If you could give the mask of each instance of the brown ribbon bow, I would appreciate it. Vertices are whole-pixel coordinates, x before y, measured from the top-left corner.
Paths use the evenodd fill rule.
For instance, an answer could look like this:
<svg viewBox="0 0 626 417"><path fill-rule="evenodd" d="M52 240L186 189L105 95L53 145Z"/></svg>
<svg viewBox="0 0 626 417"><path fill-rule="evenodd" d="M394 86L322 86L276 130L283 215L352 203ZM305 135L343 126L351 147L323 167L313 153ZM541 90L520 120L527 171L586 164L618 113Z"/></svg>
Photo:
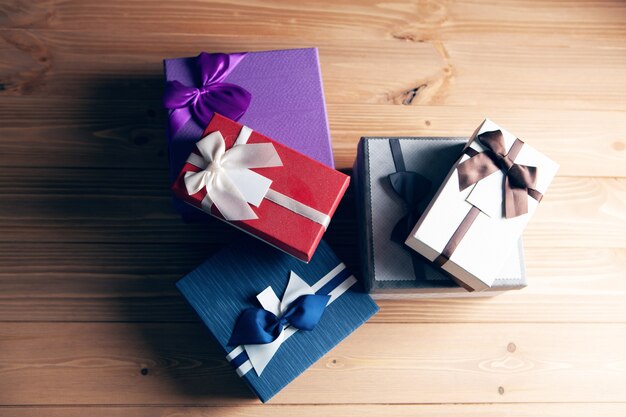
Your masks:
<svg viewBox="0 0 626 417"><path fill-rule="evenodd" d="M466 153L471 157L457 166L460 192L500 169L504 174L503 190L504 212L505 218L512 218L528 213L528 195L540 202L542 194L535 189L537 168L518 164L514 162L519 152L525 143L517 138L508 153L506 151L504 137L500 130L479 134L476 139L487 149L482 152L478 152L471 148L467 148Z"/></svg>

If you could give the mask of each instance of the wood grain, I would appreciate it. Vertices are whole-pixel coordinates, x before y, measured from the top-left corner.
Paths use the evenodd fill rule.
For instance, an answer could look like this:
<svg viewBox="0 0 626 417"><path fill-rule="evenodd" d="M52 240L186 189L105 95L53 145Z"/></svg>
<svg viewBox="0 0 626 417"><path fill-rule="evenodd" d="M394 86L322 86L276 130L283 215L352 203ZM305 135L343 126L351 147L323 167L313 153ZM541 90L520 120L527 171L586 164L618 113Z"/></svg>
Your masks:
<svg viewBox="0 0 626 417"><path fill-rule="evenodd" d="M491 324L388 324L366 324L333 350L272 400L273 404L408 403L579 402L619 402L623 397L623 382L626 377L626 327L622 324ZM0 375L0 404L20 404L215 405L256 404L256 400L228 365L219 349L199 324L87 323L32 324L28 323L1 323L0 330L2 353Z"/></svg>
<svg viewBox="0 0 626 417"><path fill-rule="evenodd" d="M158 245L68 243L58 244L19 243L0 245L0 321L104 322L198 322L197 317L175 289L174 283L206 258L216 248L209 245L162 244ZM406 301L379 301L382 310L370 321L377 323L456 323L461 322L484 323L499 322L524 323L545 322L626 323L626 249L590 248L526 248L526 255L530 286L525 289L487 299L453 299ZM349 257L351 249L337 246L340 251Z"/></svg>
<svg viewBox="0 0 626 417"><path fill-rule="evenodd" d="M0 25L13 28L33 28L82 32L96 30L107 35L118 31L134 36L158 32L208 34L235 38L247 33L280 39L290 38L335 39L387 38L417 42L462 40L480 42L498 40L505 44L553 44L563 46L578 44L622 46L626 32L623 24L626 8L620 1L585 2L573 1L526 2L488 0L471 2L437 1L396 2L311 0L294 3L288 0L275 0L270 3L256 0L239 0L226 3L174 1L151 3L149 8L144 2L109 1L105 4L96 0L50 1L15 0L2 8Z"/></svg>
<svg viewBox="0 0 626 417"><path fill-rule="evenodd" d="M5 204L0 207L0 242L95 242L152 243L156 240L165 243L176 243L205 241L214 245L223 243L223 234L208 232L213 227L229 236L234 232L218 222L198 226L183 223L172 209L165 169L157 172L135 170L65 169L34 171L20 168L11 170L6 177L0 176L0 186ZM626 213L623 209L626 199L626 178L570 178L558 177L543 200L541 208L531 221L524 235L527 247L626 247ZM339 241L350 242L355 232L352 203L348 196L342 203L342 208L333 221L329 237L336 233ZM20 188L16 187L11 178L20 177Z"/></svg>
<svg viewBox="0 0 626 417"><path fill-rule="evenodd" d="M238 52L244 43L249 51L279 48L307 47L313 44L319 48L326 98L330 104L349 103L407 104L409 90L416 90L409 102L413 105L446 105L461 106L492 105L496 108L504 106L522 109L622 110L626 83L619 77L626 63L626 49L601 48L573 45L567 48L560 46L479 42L475 44L461 41L437 42L399 42L393 39L352 39L338 38L316 41L303 38L223 37L207 34L170 34L147 33L129 39L125 33L108 33L105 41L99 32L82 32L78 38L72 32L41 30L12 29L0 31L0 55L16 60L12 67L0 72L0 79L8 95L36 97L57 97L144 100L147 106L160 100L162 84L162 57L195 56L199 50ZM516 83L505 82L515 73ZM103 55L108 57L105 63L97 58ZM569 66L566 72L561 68L564 62ZM608 78L615 80L612 84L604 82ZM522 66L526 69L522 73L516 70Z"/></svg>
<svg viewBox="0 0 626 417"><path fill-rule="evenodd" d="M487 115L559 162L561 176L585 176L626 177L626 119L623 112L589 111L541 110L542 118L536 119L537 110L509 109L494 105L476 107L377 105L373 104L329 105L328 111L337 168L350 168L354 161L356 145L361 136L468 136ZM0 164L9 167L57 167L152 168L164 171L166 165L165 120L157 101L146 102L122 100L93 101L82 99L41 99L26 97L5 97L0 103L0 135L3 139L3 151L0 155Z"/></svg>
<svg viewBox="0 0 626 417"><path fill-rule="evenodd" d="M626 416L626 116L626 3L621 1L547 0L409 0L405 1L355 0L170 0L166 2L143 0L6 0L0 2L0 416L280 416L286 415L407 416ZM381 312L280 394L270 406L260 406L223 360L222 355L173 286L176 280L238 234L224 224L184 225L170 209L164 129L166 113L161 109L162 59L208 51L247 51L318 46L336 163L342 169L351 167L360 136L468 136L483 118L488 116L560 162L561 171L524 236L530 287L489 299L454 299L381 302ZM347 195L326 237L350 267L357 267L352 200Z"/></svg>
<svg viewBox="0 0 626 417"><path fill-rule="evenodd" d="M430 404L408 405L387 404L381 405L276 405L267 404L263 407L247 406L156 407L152 406L136 407L113 406L107 407L100 406L90 407L79 406L29 407L0 407L0 412L9 417L38 417L44 414L48 417L79 417L87 414L93 417L119 417L131 415L139 417L220 417L232 416L243 417L283 417L297 415L303 417L335 416L358 417L378 417L382 415L389 417L500 417L505 415L509 417L555 417L562 416L565 407L569 417L587 417L591 415L601 415L605 417L622 417L626 412L626 405L622 403L578 403L574 405L559 403L509 404Z"/></svg>

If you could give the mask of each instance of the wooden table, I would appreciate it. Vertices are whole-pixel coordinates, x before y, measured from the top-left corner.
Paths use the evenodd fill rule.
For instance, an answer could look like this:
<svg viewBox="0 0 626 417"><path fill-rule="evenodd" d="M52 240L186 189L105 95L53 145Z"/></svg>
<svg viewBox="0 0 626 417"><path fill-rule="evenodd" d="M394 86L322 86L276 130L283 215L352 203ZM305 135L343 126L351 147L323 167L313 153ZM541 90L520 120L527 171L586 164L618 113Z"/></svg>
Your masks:
<svg viewBox="0 0 626 417"><path fill-rule="evenodd" d="M297 1L241 0L232 2L111 0L1 0L0 7L0 405L1 416L205 416L366 416L625 416L626 405L626 2L476 0L472 1ZM337 166L350 168L360 135L468 135L487 115L561 162L561 171L525 234L529 288L494 298L382 302L380 313L289 386L268 405L261 407L225 362L218 349L173 287L176 280L237 234L224 225L184 225L170 207L164 134L165 114L160 105L163 57L191 56L201 51L234 51L319 46ZM352 263L355 258L350 206L347 202L328 235L335 248Z"/></svg>

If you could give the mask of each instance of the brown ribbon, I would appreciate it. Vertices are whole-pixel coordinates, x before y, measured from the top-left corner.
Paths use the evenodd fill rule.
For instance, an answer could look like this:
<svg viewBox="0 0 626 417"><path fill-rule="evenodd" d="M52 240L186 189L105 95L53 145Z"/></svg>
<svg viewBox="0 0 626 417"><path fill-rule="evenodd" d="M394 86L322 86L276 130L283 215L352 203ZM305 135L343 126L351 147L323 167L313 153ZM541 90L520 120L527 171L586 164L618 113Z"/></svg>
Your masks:
<svg viewBox="0 0 626 417"><path fill-rule="evenodd" d="M473 205L453 234L441 253L433 262L437 266L441 267L444 263L448 261L450 257L469 229L480 212L478 208Z"/></svg>
<svg viewBox="0 0 626 417"><path fill-rule="evenodd" d="M503 187L504 217L511 218L526 214L528 210L528 195L540 202L542 195L535 188L537 168L518 164L514 162L524 143L517 138L507 154L506 151L504 137L500 130L478 134L477 139L486 149L480 153L474 151L470 158L457 166L460 192L500 169L504 175Z"/></svg>
<svg viewBox="0 0 626 417"><path fill-rule="evenodd" d="M471 158L457 165L459 176L459 186L461 191L491 174L499 169L503 171L504 175L503 193L504 199L504 212L506 219L528 213L528 195L540 202L543 195L534 188L536 182L537 168L513 163L525 143L517 138L510 150L506 153L504 138L501 131L497 131L487 132L477 136L477 140L487 149L483 152L479 152L471 148L466 148L465 153ZM481 211L473 205L440 254L432 263L440 267L447 262ZM457 280L461 286L468 288Z"/></svg>

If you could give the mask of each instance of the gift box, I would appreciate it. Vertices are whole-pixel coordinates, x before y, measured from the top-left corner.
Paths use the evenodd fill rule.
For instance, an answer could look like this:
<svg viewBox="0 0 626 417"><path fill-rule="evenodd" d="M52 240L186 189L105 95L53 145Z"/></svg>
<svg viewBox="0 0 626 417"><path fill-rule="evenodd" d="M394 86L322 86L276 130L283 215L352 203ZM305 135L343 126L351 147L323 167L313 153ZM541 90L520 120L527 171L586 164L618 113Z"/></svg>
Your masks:
<svg viewBox="0 0 626 417"><path fill-rule="evenodd" d="M163 60L166 83L164 102L169 111L168 128L168 148L171 182L176 178L197 141L201 136L213 113L217 112L267 135L279 142L333 168L333 157L327 120L317 48L225 54L218 53L212 54L202 53L196 57ZM209 216L193 209L174 197L174 206L186 221L206 220Z"/></svg>
<svg viewBox="0 0 626 417"><path fill-rule="evenodd" d="M448 273L469 290L481 291L491 287L499 276L499 271L514 249L525 227L558 170L558 164L491 121L486 119L474 133L432 200L407 238L405 243Z"/></svg>
<svg viewBox="0 0 626 417"><path fill-rule="evenodd" d="M267 401L371 317L379 309L370 297L361 290L355 279L323 240L309 265L248 237L230 247L219 252L178 282L177 286L224 350L225 359L263 402ZM264 323L261 329L257 323Z"/></svg>
<svg viewBox="0 0 626 417"><path fill-rule="evenodd" d="M353 186L355 190L362 274L365 287L375 299L394 298L422 298L464 296L482 294L495 295L505 290L524 288L526 284L522 241L517 242L517 250L512 251L500 269L499 274L489 291L481 293L467 291L451 279L447 274L407 246L404 242L421 214L430 202L452 166L462 152L467 139L455 138L362 138L359 143L353 173Z"/></svg>
<svg viewBox="0 0 626 417"><path fill-rule="evenodd" d="M349 177L236 122L215 113L207 127L203 138L199 140L172 186L173 193L182 200L235 226L274 246L306 262L310 260L349 184Z"/></svg>

